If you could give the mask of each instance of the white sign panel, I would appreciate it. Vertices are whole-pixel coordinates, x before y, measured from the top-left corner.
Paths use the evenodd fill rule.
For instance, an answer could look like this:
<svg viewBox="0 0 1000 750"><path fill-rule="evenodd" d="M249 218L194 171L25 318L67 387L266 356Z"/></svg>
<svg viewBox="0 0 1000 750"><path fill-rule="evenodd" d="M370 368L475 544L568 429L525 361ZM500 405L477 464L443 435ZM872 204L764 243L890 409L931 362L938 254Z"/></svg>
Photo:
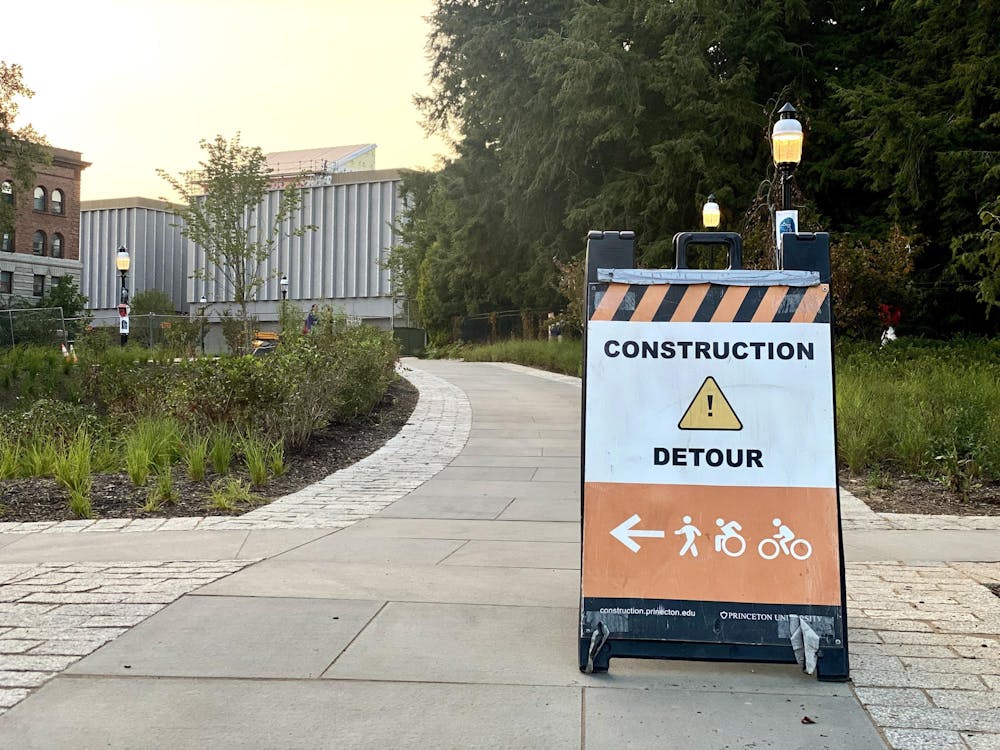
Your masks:
<svg viewBox="0 0 1000 750"><path fill-rule="evenodd" d="M591 321L587 330L586 482L759 487L836 487L831 349L828 324L796 323L684 323Z"/></svg>
<svg viewBox="0 0 1000 750"><path fill-rule="evenodd" d="M129 335L129 319L127 316L120 318L120 335Z"/></svg>

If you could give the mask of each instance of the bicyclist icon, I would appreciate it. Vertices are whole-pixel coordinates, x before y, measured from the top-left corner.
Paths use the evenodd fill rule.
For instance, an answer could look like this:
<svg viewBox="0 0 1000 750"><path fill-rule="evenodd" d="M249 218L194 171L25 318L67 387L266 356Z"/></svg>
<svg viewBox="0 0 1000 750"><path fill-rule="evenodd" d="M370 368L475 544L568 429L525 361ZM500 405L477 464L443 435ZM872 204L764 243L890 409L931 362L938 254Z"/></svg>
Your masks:
<svg viewBox="0 0 1000 750"><path fill-rule="evenodd" d="M738 532L742 530L742 526L735 520L726 522L721 518L717 518L716 523L722 533L714 536L714 546L716 552L721 552L731 557L740 557L744 552L746 548L746 540Z"/></svg>
<svg viewBox="0 0 1000 750"><path fill-rule="evenodd" d="M782 553L789 555L797 560L804 560L810 557L812 553L812 546L809 541L796 537L794 532L778 518L774 518L772 523L774 527L778 529L778 533L769 538L763 539L758 546L758 552L761 557L767 560L772 560Z"/></svg>

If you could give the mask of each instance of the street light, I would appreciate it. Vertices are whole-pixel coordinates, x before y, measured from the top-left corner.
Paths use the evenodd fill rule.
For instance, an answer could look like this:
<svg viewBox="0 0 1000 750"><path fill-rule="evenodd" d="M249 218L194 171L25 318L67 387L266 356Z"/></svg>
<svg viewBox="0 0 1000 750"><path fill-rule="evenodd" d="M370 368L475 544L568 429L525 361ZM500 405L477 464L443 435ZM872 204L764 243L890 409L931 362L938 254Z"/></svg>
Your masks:
<svg viewBox="0 0 1000 750"><path fill-rule="evenodd" d="M119 309L120 319L120 343L122 347L126 346L129 333L129 327L128 308L129 296L126 279L128 271L130 267L130 257L128 251L125 246L121 246L116 255L115 262L116 268L120 274L121 280Z"/></svg>
<svg viewBox="0 0 1000 750"><path fill-rule="evenodd" d="M289 283L288 279L286 275L282 275L279 284L283 301L287 298L287 294Z"/></svg>
<svg viewBox="0 0 1000 750"><path fill-rule="evenodd" d="M207 300L206 296L202 294L199 301L200 307L199 311L200 325L200 342L202 355L204 356L205 352L205 341L206 333L205 326L206 322L205 315Z"/></svg>
<svg viewBox="0 0 1000 750"><path fill-rule="evenodd" d="M702 212L703 224L706 229L713 230L719 227L721 219L721 211L714 194L710 194L706 202L703 207Z"/></svg>
<svg viewBox="0 0 1000 750"><path fill-rule="evenodd" d="M790 103L786 103L779 111L779 119L775 122L772 132L772 152L773 160L779 171L782 195L781 202L781 210L792 210L791 187L792 174L802 157L803 136L802 125L795 117L797 111Z"/></svg>

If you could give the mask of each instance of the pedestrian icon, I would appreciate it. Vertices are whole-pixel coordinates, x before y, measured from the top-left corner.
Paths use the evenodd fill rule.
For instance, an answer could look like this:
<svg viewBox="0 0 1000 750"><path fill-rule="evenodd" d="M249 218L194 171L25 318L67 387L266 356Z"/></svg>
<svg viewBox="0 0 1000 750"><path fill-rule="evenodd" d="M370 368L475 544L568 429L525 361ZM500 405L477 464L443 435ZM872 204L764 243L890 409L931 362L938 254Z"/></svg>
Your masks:
<svg viewBox="0 0 1000 750"><path fill-rule="evenodd" d="M686 430L719 430L738 431L742 429L742 424L717 383L710 375L705 380L678 424L679 429Z"/></svg>
<svg viewBox="0 0 1000 750"><path fill-rule="evenodd" d="M693 519L688 515L684 515L683 520L684 526L674 531L674 535L683 535L685 538L685 543L680 552L680 557L690 551L692 557L698 557L698 551L695 542L697 536L701 536L702 532L691 523Z"/></svg>

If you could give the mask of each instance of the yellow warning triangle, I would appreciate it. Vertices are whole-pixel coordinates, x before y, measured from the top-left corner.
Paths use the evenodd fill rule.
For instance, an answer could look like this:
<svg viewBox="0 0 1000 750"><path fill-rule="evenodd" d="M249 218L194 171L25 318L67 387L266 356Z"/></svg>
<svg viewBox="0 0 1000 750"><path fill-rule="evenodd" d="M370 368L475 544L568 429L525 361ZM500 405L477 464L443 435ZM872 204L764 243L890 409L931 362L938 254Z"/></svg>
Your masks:
<svg viewBox="0 0 1000 750"><path fill-rule="evenodd" d="M715 380L711 377L707 377L677 426L683 430L728 430L737 431L742 429L742 424Z"/></svg>

